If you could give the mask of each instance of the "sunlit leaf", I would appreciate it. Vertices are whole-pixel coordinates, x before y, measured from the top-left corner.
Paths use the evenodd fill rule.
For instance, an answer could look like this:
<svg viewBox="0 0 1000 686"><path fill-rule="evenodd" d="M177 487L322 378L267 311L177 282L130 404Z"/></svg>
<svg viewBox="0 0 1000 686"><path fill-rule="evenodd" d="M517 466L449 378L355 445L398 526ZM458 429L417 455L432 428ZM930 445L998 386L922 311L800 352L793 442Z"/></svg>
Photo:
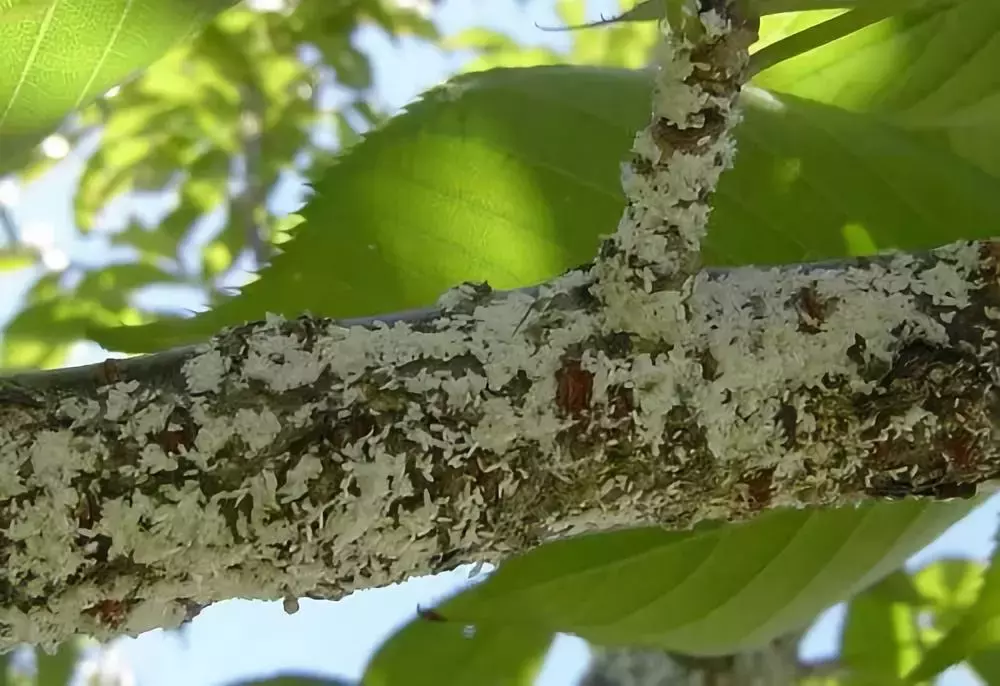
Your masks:
<svg viewBox="0 0 1000 686"><path fill-rule="evenodd" d="M173 274L150 264L138 262L104 265L85 274L75 289L75 296L98 303L109 310L124 309L127 305L127 297L132 291L153 284L176 283L180 280Z"/></svg>
<svg viewBox="0 0 1000 686"><path fill-rule="evenodd" d="M29 247L18 247L6 247L0 248L0 272L15 271L32 266L37 263L39 256L37 252Z"/></svg>
<svg viewBox="0 0 1000 686"><path fill-rule="evenodd" d="M26 19L36 17L45 11L48 4L48 0L0 0L0 23L8 23L16 21L22 21Z"/></svg>
<svg viewBox="0 0 1000 686"><path fill-rule="evenodd" d="M948 668L965 660L971 656L986 650L1000 648L1000 563L1000 548L994 550L990 563L984 574L975 602L962 613L956 622L941 639L928 650L921 661L907 676L907 684L919 684L934 677Z"/></svg>
<svg viewBox="0 0 1000 686"><path fill-rule="evenodd" d="M913 0L867 0L853 9L785 37L752 54L750 65L751 73L756 73L772 67L782 62L834 42L845 36L852 34L887 18L897 16L913 6Z"/></svg>
<svg viewBox="0 0 1000 686"><path fill-rule="evenodd" d="M921 600L908 575L898 570L855 597L849 603L841 641L840 662L855 677L861 677L874 684L888 684L899 681L919 660L921 655L920 629L917 617Z"/></svg>
<svg viewBox="0 0 1000 686"><path fill-rule="evenodd" d="M37 671L36 676L36 686L68 686L71 682L71 678L82 655L80 642L73 637L62 642L55 653L51 655L39 650L35 651Z"/></svg>
<svg viewBox="0 0 1000 686"><path fill-rule="evenodd" d="M919 0L909 10L835 42L782 63L758 75L755 81L763 86L855 110L876 112L931 139L945 143L960 155L1000 177L1000 76L995 66L1000 63L1000 4L992 0Z"/></svg>
<svg viewBox="0 0 1000 686"><path fill-rule="evenodd" d="M232 0L46 0L43 8L25 12L12 21L0 21L0 83L0 133L5 150L0 172L12 170L12 162L23 162L23 155L68 113L79 108L124 79L133 72L153 62L179 41L191 35L211 16L232 4ZM12 6L14 11L29 6L22 1Z"/></svg>
<svg viewBox="0 0 1000 686"><path fill-rule="evenodd" d="M71 344L85 337L87 329L94 321L105 322L120 320L122 311L110 311L95 302L67 296L58 297L29 304L11 319L0 338L0 367L13 368L50 368L62 364Z"/></svg>
<svg viewBox="0 0 1000 686"><path fill-rule="evenodd" d="M446 37L441 42L442 48L450 50L463 50L472 49L480 51L509 50L515 51L523 48L514 38L497 31L481 27L472 27Z"/></svg>
<svg viewBox="0 0 1000 686"><path fill-rule="evenodd" d="M934 626L939 629L949 629L957 623L967 608L975 602L982 584L985 565L979 561L960 559L941 559L927 565L913 575L913 584L923 602L933 612Z"/></svg>
<svg viewBox="0 0 1000 686"><path fill-rule="evenodd" d="M564 27L541 27L547 30L575 30L599 28L628 23L653 22L666 18L671 0L641 0L628 9L618 14L595 21L586 22L580 17L560 16L568 25ZM855 0L747 0L747 4L752 12L759 16L765 16L784 13L850 7L859 3Z"/></svg>
<svg viewBox="0 0 1000 686"><path fill-rule="evenodd" d="M295 316L304 311L335 317L364 316L433 304L438 295L456 283L487 280L498 289L533 284L592 259L601 235L615 229L623 204L617 169L634 131L646 122L649 95L647 75L630 70L551 67L503 70L463 76L434 91L349 151L315 183L315 194L302 212L305 222L262 275L239 296L187 322L93 333L106 347L136 352L196 341L223 326L261 319L267 311ZM703 256L708 264L787 263L866 253L876 249L933 247L961 237L989 237L1000 223L1000 209L995 202L995 181L968 163L874 118L794 98L776 98L752 89L746 96L747 117L738 131L740 151L735 169L723 176Z"/></svg>
<svg viewBox="0 0 1000 686"><path fill-rule="evenodd" d="M431 622L418 618L398 632L378 649L368 665L361 686L439 686L443 684L466 684L480 686L532 686L552 639L551 631L521 626L474 626L451 622Z"/></svg>
<svg viewBox="0 0 1000 686"><path fill-rule="evenodd" d="M500 626L570 632L600 645L650 647L695 654L724 654L754 647L808 623L822 609L867 586L899 566L911 552L928 543L971 508L969 503L932 504L911 501L835 510L772 511L744 524L704 527L692 532L672 532L652 527L588 535L557 541L510 559L484 580L434 609L450 622L477 627Z"/></svg>
<svg viewBox="0 0 1000 686"><path fill-rule="evenodd" d="M111 236L112 245L132 247L137 250L142 258L174 258L177 246L176 241L164 232L159 231L155 228L148 228L137 222L133 221L123 230Z"/></svg>
<svg viewBox="0 0 1000 686"><path fill-rule="evenodd" d="M110 202L121 195L134 189L139 184L138 177L141 170L148 172L158 169L165 173L161 178L164 183L173 175L178 173L178 163L185 155L185 150L190 150L197 145L197 139L190 130L174 131L165 130L152 134L109 142L88 159L74 198L74 214L77 227L86 233L92 229L99 212ZM148 177L143 185L151 186Z"/></svg>

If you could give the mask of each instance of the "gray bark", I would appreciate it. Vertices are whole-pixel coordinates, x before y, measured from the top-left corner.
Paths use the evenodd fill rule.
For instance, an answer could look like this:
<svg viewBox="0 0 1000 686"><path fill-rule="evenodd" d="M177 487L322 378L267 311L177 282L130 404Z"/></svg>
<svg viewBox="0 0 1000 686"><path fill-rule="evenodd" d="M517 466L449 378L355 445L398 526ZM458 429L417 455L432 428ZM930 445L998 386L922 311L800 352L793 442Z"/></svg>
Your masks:
<svg viewBox="0 0 1000 686"><path fill-rule="evenodd" d="M497 561L549 539L587 530L653 524L682 529L705 519L741 520L771 507L840 505L908 495L938 498L968 494L1000 468L994 432L1000 404L996 386L998 296L994 244L962 243L915 257L889 256L819 267L747 268L698 274L687 300L688 320L636 313L660 338L606 331L585 273L574 272L539 292L540 304L516 332L531 297L467 287L440 312L368 327L312 318L249 324L221 334L204 346L73 369L17 375L0 380L0 620L9 643L61 638L72 629L97 634L175 624L200 604L233 597L340 597L349 591L446 569L471 560Z"/></svg>
<svg viewBox="0 0 1000 686"><path fill-rule="evenodd" d="M800 636L795 634L780 638L759 649L733 655L713 657L696 657L671 654L663 651L647 649L595 649L592 660L578 686L795 686L809 670L807 666L800 664L797 652Z"/></svg>

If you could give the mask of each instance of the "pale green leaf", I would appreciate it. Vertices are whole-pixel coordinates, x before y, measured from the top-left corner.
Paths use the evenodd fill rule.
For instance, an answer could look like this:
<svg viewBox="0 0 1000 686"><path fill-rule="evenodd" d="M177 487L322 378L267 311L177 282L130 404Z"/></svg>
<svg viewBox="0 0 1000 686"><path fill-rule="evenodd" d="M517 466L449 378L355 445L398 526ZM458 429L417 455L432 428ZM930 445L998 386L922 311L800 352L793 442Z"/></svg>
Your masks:
<svg viewBox="0 0 1000 686"><path fill-rule="evenodd" d="M35 686L69 686L76 666L81 657L81 647L79 642L75 637L62 641L55 653L50 655L41 650L35 649L37 671L36 675Z"/></svg>
<svg viewBox="0 0 1000 686"><path fill-rule="evenodd" d="M538 47L536 48L523 48L511 50L497 50L485 51L476 58L463 65L462 71L468 73L484 71L499 68L532 67L566 63L566 57L549 48Z"/></svg>
<svg viewBox="0 0 1000 686"><path fill-rule="evenodd" d="M599 20L585 23L574 14L562 13L559 17L569 25L565 27L541 27L547 30L579 30L633 22L650 22L664 19L668 12L668 3L675 0L644 0L617 15L610 17L603 17ZM855 0L747 0L747 3L758 16L765 16L784 13L843 8L847 8L863 4ZM578 4L568 0L565 5Z"/></svg>
<svg viewBox="0 0 1000 686"><path fill-rule="evenodd" d="M552 639L552 631L522 626L483 626L472 628L459 623L430 621L418 618L396 633L380 647L369 663L362 681L362 686L434 686L466 684L480 686L532 686Z"/></svg>
<svg viewBox="0 0 1000 686"><path fill-rule="evenodd" d="M960 619L963 613L975 602L981 586L985 567L983 563L974 560L954 559L941 559L924 567L913 575L914 586L927 606L933 612L935 628L946 630L954 626Z"/></svg>
<svg viewBox="0 0 1000 686"><path fill-rule="evenodd" d="M914 0L867 0L855 8L787 36L755 52L751 57L750 66L751 73L755 74L797 56L821 47L876 23L890 17L896 16L914 5Z"/></svg>
<svg viewBox="0 0 1000 686"><path fill-rule="evenodd" d="M174 284L182 281L177 276L148 263L136 262L108 264L87 272L76 286L75 297L98 303L109 310L119 310L127 307L127 298L132 291L154 284Z"/></svg>
<svg viewBox="0 0 1000 686"><path fill-rule="evenodd" d="M0 338L0 369L52 369L62 367L70 352L70 343L64 341L56 342L39 338L13 337L5 332ZM82 336L76 335L72 340L77 340Z"/></svg>
<svg viewBox="0 0 1000 686"><path fill-rule="evenodd" d="M907 676L907 683L916 684L931 679L951 666L960 663L975 654L986 650L1000 648L1000 546L996 546L989 565L984 574L975 602L964 611L945 635L926 652L923 659Z"/></svg>
<svg viewBox="0 0 1000 686"><path fill-rule="evenodd" d="M0 272L15 271L35 265L38 261L39 257L38 251L28 246L18 246L14 247L4 247L0 248Z"/></svg>
<svg viewBox="0 0 1000 686"><path fill-rule="evenodd" d="M142 259L154 259L161 258L174 259L177 246L176 240L172 238L164 232L159 231L154 228L148 228L133 220L121 231L112 235L111 240L112 245L131 247L138 251Z"/></svg>
<svg viewBox="0 0 1000 686"><path fill-rule="evenodd" d="M613 231L624 205L617 166L648 115L649 82L645 73L603 68L543 67L503 70L463 76L434 91L354 147L315 182L315 194L301 213L305 221L258 281L218 308L184 323L154 324L135 330L93 331L96 340L108 347L135 353L195 341L225 326L260 319L269 311L294 317L305 311L333 317L365 316L429 305L454 283L486 280L497 289L531 285L591 260L602 234ZM958 238L988 238L1000 223L994 179L950 153L870 117L790 97L779 100L753 90L744 97L748 115L738 131L740 149L736 167L722 178L703 256L708 264L795 263L894 248L930 248Z"/></svg>
<svg viewBox="0 0 1000 686"><path fill-rule="evenodd" d="M725 654L758 645L809 623L818 613L896 569L913 551L927 544L971 508L972 502L932 503L910 501L834 510L772 511L744 524L703 527L692 532L671 532L652 527L588 535L557 541L508 560L485 580L435 608L447 620L462 626L544 629L574 633L596 644L616 646L644 646L694 654Z"/></svg>
<svg viewBox="0 0 1000 686"><path fill-rule="evenodd" d="M919 627L917 620L920 599L908 575L902 571L897 571L849 601L841 642L840 661L856 679L861 677L868 681L886 685L896 682L918 662L921 657Z"/></svg>
<svg viewBox="0 0 1000 686"><path fill-rule="evenodd" d="M8 322L0 339L0 367L13 368L50 368L61 364L73 343L86 337L86 331L93 322L107 322L119 320L126 313L122 310L108 310L95 301L72 297L57 291L56 296L43 300L31 301Z"/></svg>
<svg viewBox="0 0 1000 686"><path fill-rule="evenodd" d="M631 8L614 16L591 22L583 22L584 3L575 2L571 0L563 0L557 5L559 18L568 25L560 29L549 27L542 27L548 30L573 30L593 28L628 22L645 22L663 19L666 15L668 2L674 0L645 0L636 4Z"/></svg>
<svg viewBox="0 0 1000 686"><path fill-rule="evenodd" d="M163 130L147 135L139 135L115 142L108 142L88 159L74 195L74 214L77 227L85 233L93 229L98 214L109 202L139 185L140 176L158 176L162 183L178 172L176 161L200 144L195 132L188 130ZM147 177L145 186L151 185Z"/></svg>
<svg viewBox="0 0 1000 686"><path fill-rule="evenodd" d="M48 4L48 0L0 0L0 23L9 23L35 17L44 12Z"/></svg>
<svg viewBox="0 0 1000 686"><path fill-rule="evenodd" d="M179 41L191 35L211 16L232 4L232 0L47 0L41 9L27 12L11 21L0 21L0 91L0 134L4 149L0 172L10 171L12 162L22 162L27 151L71 111L76 110L138 70L153 62Z"/></svg>
<svg viewBox="0 0 1000 686"><path fill-rule="evenodd" d="M441 48L448 50L461 50L472 49L480 51L490 51L501 50L516 51L524 47L511 37L499 32L481 27L472 27L446 37L441 42Z"/></svg>
<svg viewBox="0 0 1000 686"><path fill-rule="evenodd" d="M876 112L893 121L945 143L957 153L1000 177L1000 72L1000 4L993 0L917 0L911 9L830 44L784 62L756 76L756 84L858 111Z"/></svg>

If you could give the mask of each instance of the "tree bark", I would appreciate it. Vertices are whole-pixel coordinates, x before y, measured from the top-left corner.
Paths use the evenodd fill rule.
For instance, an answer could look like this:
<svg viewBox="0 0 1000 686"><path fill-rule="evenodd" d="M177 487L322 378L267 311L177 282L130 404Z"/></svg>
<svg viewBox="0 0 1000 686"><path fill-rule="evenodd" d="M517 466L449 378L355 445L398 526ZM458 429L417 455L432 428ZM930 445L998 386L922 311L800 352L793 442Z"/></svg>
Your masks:
<svg viewBox="0 0 1000 686"><path fill-rule="evenodd" d="M713 657L693 657L648 649L594 648L591 662L578 686L796 686L810 670L798 660L798 646L800 635L795 634L782 637L758 649L732 655Z"/></svg>
<svg viewBox="0 0 1000 686"><path fill-rule="evenodd" d="M87 367L0 377L0 651L23 641L50 646L76 632L102 637L176 625L208 603L229 598L328 598L477 560L495 562L550 539L589 530L653 524L680 529L706 519L743 520L769 508L844 505L883 497L967 495L1000 470L994 434L1000 403L996 388L999 244L965 242L920 255L890 255L831 264L697 272L699 251L717 178L732 161L736 105L755 28L721 1L666 33L651 123L639 136L623 175L629 203L620 225L593 263L534 289L500 293L483 284L465 284L444 295L436 309L367 321L271 318L225 331L201 346Z"/></svg>

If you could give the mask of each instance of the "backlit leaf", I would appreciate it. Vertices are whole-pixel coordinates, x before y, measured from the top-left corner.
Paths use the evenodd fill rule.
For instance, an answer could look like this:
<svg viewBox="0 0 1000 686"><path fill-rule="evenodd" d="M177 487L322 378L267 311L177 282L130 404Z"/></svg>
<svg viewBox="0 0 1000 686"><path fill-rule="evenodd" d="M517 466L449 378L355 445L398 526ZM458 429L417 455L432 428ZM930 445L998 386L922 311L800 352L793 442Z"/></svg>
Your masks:
<svg viewBox="0 0 1000 686"><path fill-rule="evenodd" d="M462 76L431 93L350 150L315 182L315 194L301 213L305 220L259 280L219 307L183 323L151 324L135 330L92 331L96 340L111 349L140 352L196 341L225 326L263 318L268 311L294 317L305 311L333 317L366 316L428 305L455 283L486 280L496 288L520 287L541 281L592 259L601 235L614 230L624 204L616 171L635 132L646 120L650 85L645 74L628 70L564 67L498 70ZM959 238L988 238L1000 223L994 179L950 153L868 115L752 90L744 97L748 115L738 131L740 150L735 168L722 178L703 257L713 265L789 263L867 253L890 248L929 248Z"/></svg>
<svg viewBox="0 0 1000 686"><path fill-rule="evenodd" d="M569 632L601 645L650 647L694 654L725 654L757 646L791 630L807 625L819 612L895 570L913 551L927 544L972 507L970 502L935 503L905 502L832 510L775 510L740 525L706 526L692 532L671 532L652 527L580 536L551 543L508 560L486 579L435 608L436 612L458 625L506 627Z"/></svg>
<svg viewBox="0 0 1000 686"><path fill-rule="evenodd" d="M914 603L921 601L905 571L897 571L852 599L848 605L841 643L840 662L856 677L860 677L873 684L890 684L896 682L919 661L921 644L917 616L919 609ZM901 597L900 590L909 590L908 594Z"/></svg>
<svg viewBox="0 0 1000 686"><path fill-rule="evenodd" d="M51 655L36 649L35 653L37 670L36 681L36 686L66 686L70 684L76 666L81 657L81 644L75 637L63 641L55 653Z"/></svg>
<svg viewBox="0 0 1000 686"><path fill-rule="evenodd" d="M0 90L0 137L3 146L0 173L11 170L11 161L23 161L23 155L65 116L157 59L180 40L190 36L213 15L232 4L233 0L46 0L43 7L36 8L19 3L12 8L31 7L32 11L18 15L16 20L0 21Z"/></svg>
<svg viewBox="0 0 1000 686"><path fill-rule="evenodd" d="M830 44L777 65L755 77L756 84L858 111L876 112L893 121L949 145L954 151L1000 177L1000 73L995 66L1000 63L1000 4L992 0L916 0L910 10Z"/></svg>
<svg viewBox="0 0 1000 686"><path fill-rule="evenodd" d="M406 626L380 647L369 663L361 686L440 686L444 684L487 686L532 686L552 639L552 634L549 630L516 626L474 626L451 622L432 622L418 618Z"/></svg>
<svg viewBox="0 0 1000 686"><path fill-rule="evenodd" d="M907 684L918 684L931 679L941 672L979 652L1000 647L1000 549L995 549L989 565L983 576L976 601L962 613L955 624L941 639L928 650L923 659L907 676Z"/></svg>

